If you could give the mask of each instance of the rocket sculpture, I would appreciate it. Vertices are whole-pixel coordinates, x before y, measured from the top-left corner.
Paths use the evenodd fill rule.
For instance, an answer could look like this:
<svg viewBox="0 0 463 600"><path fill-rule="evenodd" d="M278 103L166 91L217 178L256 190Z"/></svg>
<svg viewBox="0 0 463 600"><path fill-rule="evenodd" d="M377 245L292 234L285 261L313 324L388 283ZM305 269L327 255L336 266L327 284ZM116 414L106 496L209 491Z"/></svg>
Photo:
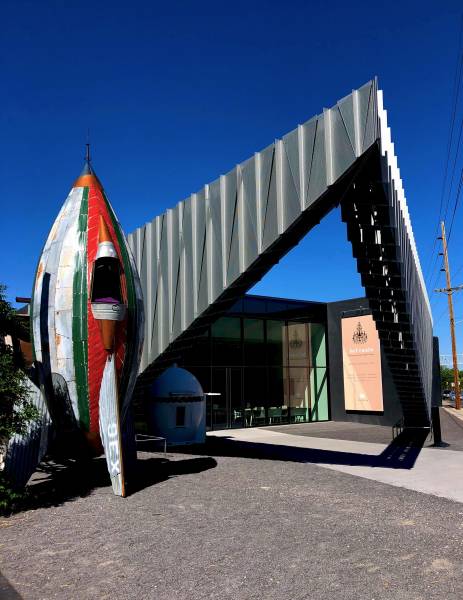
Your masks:
<svg viewBox="0 0 463 600"><path fill-rule="evenodd" d="M127 463L136 456L134 434L129 407L138 369L143 340L143 299L136 266L120 225L99 181L91 167L88 145L84 170L74 184L51 229L38 264L32 296L31 314L34 356L39 381L57 434L76 447L97 455L104 451L114 493L125 497Z"/></svg>

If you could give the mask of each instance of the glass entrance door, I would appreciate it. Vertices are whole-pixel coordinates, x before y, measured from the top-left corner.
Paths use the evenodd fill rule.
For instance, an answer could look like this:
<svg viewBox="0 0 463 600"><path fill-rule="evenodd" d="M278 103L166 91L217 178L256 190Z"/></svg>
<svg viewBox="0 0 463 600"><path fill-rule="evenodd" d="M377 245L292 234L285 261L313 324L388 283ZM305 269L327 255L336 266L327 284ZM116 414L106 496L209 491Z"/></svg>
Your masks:
<svg viewBox="0 0 463 600"><path fill-rule="evenodd" d="M226 367L212 367L211 387L211 391L221 395L211 396L210 409L211 421L211 429L224 429L228 427L227 400L227 382Z"/></svg>
<svg viewBox="0 0 463 600"><path fill-rule="evenodd" d="M243 385L242 369L238 367L227 367L228 393L227 400L230 420L229 421L229 427L234 428L239 428L244 427L244 420L242 391Z"/></svg>
<svg viewBox="0 0 463 600"><path fill-rule="evenodd" d="M220 429L244 427L244 416L242 404L242 369L239 367L212 367L212 376L211 389L216 393L220 393L220 396L212 396L209 402L208 412L210 416L211 429Z"/></svg>

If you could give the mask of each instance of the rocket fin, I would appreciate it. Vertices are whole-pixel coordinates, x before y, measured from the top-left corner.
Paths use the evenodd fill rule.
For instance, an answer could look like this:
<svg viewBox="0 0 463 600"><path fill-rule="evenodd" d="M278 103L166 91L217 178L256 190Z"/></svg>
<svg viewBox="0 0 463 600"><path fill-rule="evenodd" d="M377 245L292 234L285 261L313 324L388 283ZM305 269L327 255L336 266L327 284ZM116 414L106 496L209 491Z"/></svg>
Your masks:
<svg viewBox="0 0 463 600"><path fill-rule="evenodd" d="M99 402L99 422L100 434L113 489L114 495L125 496L125 489L122 440L120 422L119 406L117 388L117 380L114 357L110 356L107 359L103 374L100 391Z"/></svg>

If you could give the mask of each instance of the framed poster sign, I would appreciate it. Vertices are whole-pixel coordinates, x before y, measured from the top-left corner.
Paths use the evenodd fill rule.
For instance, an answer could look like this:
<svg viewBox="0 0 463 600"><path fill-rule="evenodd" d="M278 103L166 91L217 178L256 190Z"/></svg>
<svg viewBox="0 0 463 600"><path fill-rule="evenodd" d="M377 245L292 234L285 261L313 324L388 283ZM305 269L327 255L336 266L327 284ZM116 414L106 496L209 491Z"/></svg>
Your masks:
<svg viewBox="0 0 463 600"><path fill-rule="evenodd" d="M360 316L341 319L342 329L343 371L345 406L346 411L377 412L383 412L383 402L380 342L374 321L371 315Z"/></svg>

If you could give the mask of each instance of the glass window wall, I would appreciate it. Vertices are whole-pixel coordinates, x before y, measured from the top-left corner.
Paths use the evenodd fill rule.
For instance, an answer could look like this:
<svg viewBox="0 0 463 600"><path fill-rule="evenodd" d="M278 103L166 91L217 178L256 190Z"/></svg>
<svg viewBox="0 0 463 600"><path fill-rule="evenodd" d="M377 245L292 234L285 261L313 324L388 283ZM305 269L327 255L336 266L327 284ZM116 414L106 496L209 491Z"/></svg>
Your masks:
<svg viewBox="0 0 463 600"><path fill-rule="evenodd" d="M309 421L310 401L309 368L298 366L300 367L289 367L285 370L287 374L289 384L288 386L289 396L288 400L289 410L289 418L291 423L299 423Z"/></svg>
<svg viewBox="0 0 463 600"><path fill-rule="evenodd" d="M265 346L264 321L261 319L255 319L243 318L243 327L244 365L266 365Z"/></svg>
<svg viewBox="0 0 463 600"><path fill-rule="evenodd" d="M211 327L212 347L212 354L211 358L212 365L235 366L242 366L242 346L241 323L241 319L237 317L222 317L215 322Z"/></svg>
<svg viewBox="0 0 463 600"><path fill-rule="evenodd" d="M306 367L310 366L310 338L308 332L309 328L309 324L305 323L288 323L287 328L287 340L286 344L287 348L286 357L288 366L297 366Z"/></svg>
<svg viewBox="0 0 463 600"><path fill-rule="evenodd" d="M267 371L268 391L267 400L268 398L268 424L272 425L277 424L285 424L289 422L288 402L286 390L288 383L284 375L284 369L281 365L280 367L269 367Z"/></svg>
<svg viewBox="0 0 463 600"><path fill-rule="evenodd" d="M286 326L284 321L268 320L266 322L266 343L267 365L277 365L282 366L284 363L284 342L286 335Z"/></svg>
<svg viewBox="0 0 463 600"><path fill-rule="evenodd" d="M243 367L244 383L244 407L246 426L266 425L267 421L267 407L268 403L267 390L267 369L264 367Z"/></svg>
<svg viewBox="0 0 463 600"><path fill-rule="evenodd" d="M209 397L207 405L207 426L213 429L306 422L329 419L328 385L327 376L325 328L324 324L286 320L233 316L226 316L217 320L206 333L198 338L198 344L185 352L182 364L197 376L205 392L215 392L221 395Z"/></svg>

